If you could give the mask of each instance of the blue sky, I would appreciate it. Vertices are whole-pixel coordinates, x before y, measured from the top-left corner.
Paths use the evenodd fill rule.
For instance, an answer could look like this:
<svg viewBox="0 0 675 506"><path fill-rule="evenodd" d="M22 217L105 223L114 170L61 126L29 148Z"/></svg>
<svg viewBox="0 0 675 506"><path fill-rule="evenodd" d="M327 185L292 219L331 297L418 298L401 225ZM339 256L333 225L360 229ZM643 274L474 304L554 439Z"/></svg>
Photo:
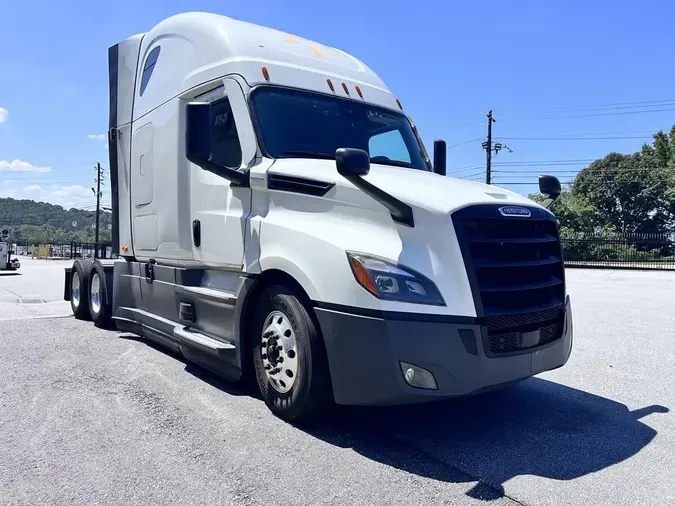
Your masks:
<svg viewBox="0 0 675 506"><path fill-rule="evenodd" d="M650 133L675 124L675 67L672 63L674 2L666 0L639 2L599 0L480 2L437 0L409 3L371 0L328 2L313 1L251 0L244 2L197 0L118 0L111 2L34 0L30 2L1 2L0 11L0 196L24 197L81 207L93 207L92 185L96 160L107 168L106 140L97 138L107 129L107 47L135 33L146 31L166 16L189 10L211 11L280 29L353 53L377 72L401 100L415 120L429 149L435 136L447 139L449 171L466 178L480 178L486 156L479 143L485 136L485 113L492 108L497 119L493 132L514 152L501 151L494 161L495 183L523 192L533 191L536 186L508 184L534 182L540 172L556 173L565 182L588 161L612 151L632 152L650 139Z"/></svg>

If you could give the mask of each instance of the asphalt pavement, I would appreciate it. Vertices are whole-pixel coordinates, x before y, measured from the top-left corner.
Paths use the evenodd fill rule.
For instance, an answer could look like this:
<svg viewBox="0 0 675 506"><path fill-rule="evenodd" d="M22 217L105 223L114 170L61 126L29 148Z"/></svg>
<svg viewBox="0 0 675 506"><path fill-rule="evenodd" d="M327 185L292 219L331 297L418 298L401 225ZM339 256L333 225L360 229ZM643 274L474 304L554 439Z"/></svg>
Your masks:
<svg viewBox="0 0 675 506"><path fill-rule="evenodd" d="M479 504L576 505L675 504L675 425L673 421L675 365L675 273L567 270L573 305L575 334L574 351L567 365L503 391L433 405L382 409L341 409L326 425L311 429L297 428L274 417L257 397L129 334L102 330L68 316L68 304L62 301L63 264L22 260L21 276L0 277L0 488L0 505L186 504L289 505ZM47 313L24 307L54 304Z"/></svg>
<svg viewBox="0 0 675 506"><path fill-rule="evenodd" d="M64 287L64 267L72 265L72 260L40 260L18 255L21 265L20 269L13 271L0 271L0 322L10 320L65 316L71 314L69 302L63 301Z"/></svg>

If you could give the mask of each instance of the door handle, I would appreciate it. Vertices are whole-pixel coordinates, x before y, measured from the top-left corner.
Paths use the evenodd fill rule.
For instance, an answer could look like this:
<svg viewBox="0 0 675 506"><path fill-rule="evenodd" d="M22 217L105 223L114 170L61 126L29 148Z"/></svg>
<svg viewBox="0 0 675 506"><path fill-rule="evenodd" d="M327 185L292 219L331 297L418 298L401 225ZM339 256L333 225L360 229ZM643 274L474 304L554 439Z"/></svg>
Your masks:
<svg viewBox="0 0 675 506"><path fill-rule="evenodd" d="M201 225L200 220L196 219L197 220L193 220L192 226L193 236L193 242L195 247L200 247L201 241Z"/></svg>
<svg viewBox="0 0 675 506"><path fill-rule="evenodd" d="M153 267L156 262L153 258L148 261L150 262L145 264L145 274L146 282L148 283L152 283L154 279L154 267Z"/></svg>

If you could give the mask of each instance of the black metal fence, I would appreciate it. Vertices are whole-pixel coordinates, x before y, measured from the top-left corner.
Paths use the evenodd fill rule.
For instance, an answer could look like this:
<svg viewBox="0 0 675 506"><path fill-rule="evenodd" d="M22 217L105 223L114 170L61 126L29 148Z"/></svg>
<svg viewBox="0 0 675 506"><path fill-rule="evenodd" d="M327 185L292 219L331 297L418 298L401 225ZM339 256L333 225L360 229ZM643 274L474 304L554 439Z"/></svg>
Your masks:
<svg viewBox="0 0 675 506"><path fill-rule="evenodd" d="M21 256L32 256L37 258L58 259L92 258L109 259L116 258L112 250L112 243L86 243L73 242L66 244L55 244L51 243L41 244L16 244L14 254Z"/></svg>
<svg viewBox="0 0 675 506"><path fill-rule="evenodd" d="M116 258L112 251L112 243L83 243L71 242L69 249L69 259L80 258L90 258L109 259Z"/></svg>
<svg viewBox="0 0 675 506"><path fill-rule="evenodd" d="M642 269L675 270L675 234L601 233L578 233L563 231L561 237L565 266L572 267L617 268Z"/></svg>

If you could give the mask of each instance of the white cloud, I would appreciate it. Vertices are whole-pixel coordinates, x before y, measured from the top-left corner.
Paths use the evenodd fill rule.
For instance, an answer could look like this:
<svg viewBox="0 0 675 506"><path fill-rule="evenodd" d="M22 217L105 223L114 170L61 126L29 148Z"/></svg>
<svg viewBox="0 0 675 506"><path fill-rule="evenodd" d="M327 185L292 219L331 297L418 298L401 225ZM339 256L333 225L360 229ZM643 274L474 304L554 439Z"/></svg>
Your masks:
<svg viewBox="0 0 675 506"><path fill-rule="evenodd" d="M8 110L2 107L0 107L0 125L8 120Z"/></svg>
<svg viewBox="0 0 675 506"><path fill-rule="evenodd" d="M106 135L104 134L89 134L88 133L87 138L91 139L100 140L104 140L106 137Z"/></svg>
<svg viewBox="0 0 675 506"><path fill-rule="evenodd" d="M4 182L0 189L0 196L18 199L28 199L60 205L66 208L75 207L85 207L95 204L95 199L91 189L81 185L35 184L24 186L19 185L15 181L10 184Z"/></svg>
<svg viewBox="0 0 675 506"><path fill-rule="evenodd" d="M36 172L40 173L52 171L50 167L42 166L35 166L28 162L16 159L12 160L13 161L0 160L0 173L8 173L31 172Z"/></svg>

